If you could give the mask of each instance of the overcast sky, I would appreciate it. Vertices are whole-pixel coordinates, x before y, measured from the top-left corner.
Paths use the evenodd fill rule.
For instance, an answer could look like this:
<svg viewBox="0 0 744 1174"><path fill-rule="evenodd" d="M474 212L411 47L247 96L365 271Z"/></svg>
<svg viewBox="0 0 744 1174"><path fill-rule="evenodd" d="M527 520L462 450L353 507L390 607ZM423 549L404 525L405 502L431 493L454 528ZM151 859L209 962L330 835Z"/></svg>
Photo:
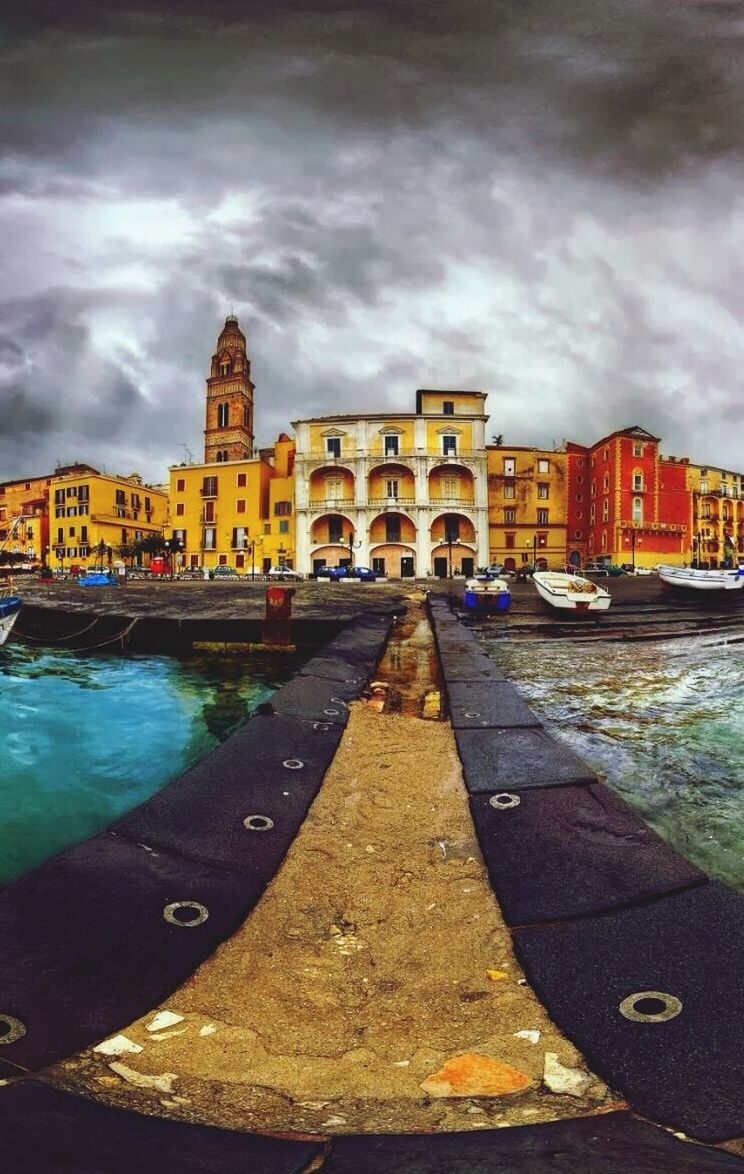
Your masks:
<svg viewBox="0 0 744 1174"><path fill-rule="evenodd" d="M203 455L204 381L223 317L234 307L248 340L256 392L257 438L264 445L297 417L341 411L412 410L416 387L487 389L490 435L502 433L507 443L551 446L565 437L587 443L616 428L638 423L663 438L663 451L744 470L742 431L744 256L744 6L715 0L280 0L118 3L52 0L10 5L0 48L0 479L36 473L75 459L159 480L171 463Z"/></svg>

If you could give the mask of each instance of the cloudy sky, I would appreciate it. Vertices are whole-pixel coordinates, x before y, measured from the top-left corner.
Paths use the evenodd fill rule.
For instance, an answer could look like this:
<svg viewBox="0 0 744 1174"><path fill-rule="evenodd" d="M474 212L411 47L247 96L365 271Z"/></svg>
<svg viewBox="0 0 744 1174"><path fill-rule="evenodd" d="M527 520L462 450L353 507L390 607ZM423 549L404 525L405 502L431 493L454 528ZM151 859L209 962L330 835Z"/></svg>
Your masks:
<svg viewBox="0 0 744 1174"><path fill-rule="evenodd" d="M0 54L0 479L38 473L74 458L160 480L169 464L202 452L204 378L223 318L233 307L248 338L257 392L257 440L265 444L293 418L342 410L410 410L417 386L488 389L489 430L512 443L550 445L566 436L583 443L635 422L662 436L666 452L744 470L741 429L744 275L744 4L712 0L194 0L103 3L85 0L7 4Z"/></svg>

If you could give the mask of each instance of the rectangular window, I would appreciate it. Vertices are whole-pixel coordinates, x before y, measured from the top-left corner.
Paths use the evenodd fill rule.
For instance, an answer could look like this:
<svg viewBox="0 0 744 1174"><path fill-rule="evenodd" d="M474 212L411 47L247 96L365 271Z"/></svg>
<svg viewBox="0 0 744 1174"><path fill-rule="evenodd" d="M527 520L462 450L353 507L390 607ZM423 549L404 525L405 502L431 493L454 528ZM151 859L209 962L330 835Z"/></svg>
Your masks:
<svg viewBox="0 0 744 1174"><path fill-rule="evenodd" d="M77 506L71 506L67 508L66 513L68 517L77 516Z"/></svg>
<svg viewBox="0 0 744 1174"><path fill-rule="evenodd" d="M185 492L185 479L179 478L176 483L176 492Z"/></svg>
<svg viewBox="0 0 744 1174"><path fill-rule="evenodd" d="M443 455L456 455L457 451L457 437L446 435L442 437L442 449Z"/></svg>
<svg viewBox="0 0 744 1174"><path fill-rule="evenodd" d="M399 482L395 479L388 479L386 482L386 495L388 499L397 500L399 495Z"/></svg>
<svg viewBox="0 0 744 1174"><path fill-rule="evenodd" d="M633 446L633 455L636 457L641 457L643 454L643 447L642 443L635 442Z"/></svg>
<svg viewBox="0 0 744 1174"><path fill-rule="evenodd" d="M372 569L376 574L383 575L385 574L385 561L384 557L374 557L372 561Z"/></svg>
<svg viewBox="0 0 744 1174"><path fill-rule="evenodd" d="M609 502L605 499L602 504L602 521L608 521L609 515Z"/></svg>
<svg viewBox="0 0 744 1174"><path fill-rule="evenodd" d="M548 473L550 465L549 460L545 459L538 459L537 465L538 473Z"/></svg>
<svg viewBox="0 0 744 1174"><path fill-rule="evenodd" d="M388 456L395 456L399 455L399 437L396 435L386 435L384 438L384 453Z"/></svg>
<svg viewBox="0 0 744 1174"><path fill-rule="evenodd" d="M515 465L516 463L514 458L503 458L503 475L506 477L514 477L516 472Z"/></svg>
<svg viewBox="0 0 744 1174"><path fill-rule="evenodd" d="M247 481L246 479L247 477L246 473L237 473L237 487L246 487Z"/></svg>
<svg viewBox="0 0 744 1174"><path fill-rule="evenodd" d="M244 568L245 564L245 556L240 553L236 554L235 563L236 569L240 569Z"/></svg>
<svg viewBox="0 0 744 1174"><path fill-rule="evenodd" d="M126 504L126 496L124 490L117 489L115 492L115 504L118 505L122 505L122 506Z"/></svg>
<svg viewBox="0 0 744 1174"><path fill-rule="evenodd" d="M401 532L400 519L396 517L394 518L389 517L385 519L386 542L390 542L397 543L401 541Z"/></svg>
<svg viewBox="0 0 744 1174"><path fill-rule="evenodd" d="M510 525L516 523L516 509L512 508L506 508L504 511L504 520L505 524Z"/></svg>
<svg viewBox="0 0 744 1174"><path fill-rule="evenodd" d="M210 523L215 521L215 503L212 499L204 502L204 521Z"/></svg>
<svg viewBox="0 0 744 1174"><path fill-rule="evenodd" d="M505 536L505 547L508 549L514 549L516 536L514 533L506 533Z"/></svg>
<svg viewBox="0 0 744 1174"><path fill-rule="evenodd" d="M64 541L64 530L60 526L57 530L57 544L62 544Z"/></svg>
<svg viewBox="0 0 744 1174"><path fill-rule="evenodd" d="M87 516L89 511L88 508L88 504L81 504L78 508L78 512L79 516Z"/></svg>
<svg viewBox="0 0 744 1174"><path fill-rule="evenodd" d="M79 549L80 557L84 558L88 557L89 549L87 545L81 545Z"/></svg>
<svg viewBox="0 0 744 1174"><path fill-rule="evenodd" d="M213 551L216 546L216 529L208 526L204 531L204 550Z"/></svg>
<svg viewBox="0 0 744 1174"><path fill-rule="evenodd" d="M80 539L82 543L87 543L88 539L88 533L87 526L83 525L81 528L80 535Z"/></svg>
<svg viewBox="0 0 744 1174"><path fill-rule="evenodd" d="M223 554L221 554L218 559L219 565L224 566L222 565L227 565L227 556Z"/></svg>
<svg viewBox="0 0 744 1174"><path fill-rule="evenodd" d="M246 510L246 499L238 499L236 503L236 512L239 514L245 514Z"/></svg>
<svg viewBox="0 0 744 1174"><path fill-rule="evenodd" d="M59 518L65 516L65 506L58 506L55 510L55 517Z"/></svg>
<svg viewBox="0 0 744 1174"><path fill-rule="evenodd" d="M342 541L342 533L343 525L341 517L331 517L328 522L328 541L331 543L338 543Z"/></svg>
<svg viewBox="0 0 744 1174"><path fill-rule="evenodd" d="M89 501L89 485L82 485L78 487L78 501Z"/></svg>
<svg viewBox="0 0 744 1174"><path fill-rule="evenodd" d="M69 529L69 536L74 538L76 534L76 530L75 526L70 526Z"/></svg>
<svg viewBox="0 0 744 1174"><path fill-rule="evenodd" d="M514 499L515 495L515 487L513 483L508 482L504 484L503 491L503 495L505 499Z"/></svg>
<svg viewBox="0 0 744 1174"><path fill-rule="evenodd" d="M443 401L443 414L448 415L454 415L454 401Z"/></svg>
<svg viewBox="0 0 744 1174"><path fill-rule="evenodd" d="M183 502L178 502L180 503L176 503L176 512L175 510L177 516L183 516L185 511L185 506Z"/></svg>
<svg viewBox="0 0 744 1174"><path fill-rule="evenodd" d="M459 492L459 480L456 478L442 478L442 497L450 499L457 499Z"/></svg>
<svg viewBox="0 0 744 1174"><path fill-rule="evenodd" d="M454 542L459 541L460 533L459 519L452 517L446 517L444 522L445 534L445 542Z"/></svg>
<svg viewBox="0 0 744 1174"><path fill-rule="evenodd" d="M279 521L279 534L285 534L289 533L289 521L285 519Z"/></svg>
<svg viewBox="0 0 744 1174"><path fill-rule="evenodd" d="M633 492L643 491L643 476L640 472L633 475Z"/></svg>
<svg viewBox="0 0 744 1174"><path fill-rule="evenodd" d="M341 454L341 437L326 437L326 451L329 456L339 458Z"/></svg>
<svg viewBox="0 0 744 1174"><path fill-rule="evenodd" d="M291 515L292 509L292 505L290 501L276 501L274 504L274 516L287 516Z"/></svg>
<svg viewBox="0 0 744 1174"><path fill-rule="evenodd" d="M217 496L218 488L218 480L216 476L208 476L203 478L202 493L203 496L209 496L213 497Z"/></svg>
<svg viewBox="0 0 744 1174"><path fill-rule="evenodd" d="M71 486L66 488L66 494L67 498L76 497L77 495L77 487Z"/></svg>
<svg viewBox="0 0 744 1174"><path fill-rule="evenodd" d="M151 511L151 499L145 495L144 502L144 507L146 512Z"/></svg>
<svg viewBox="0 0 744 1174"><path fill-rule="evenodd" d="M248 545L248 535L245 527L234 527L232 530L232 549L246 549Z"/></svg>
<svg viewBox="0 0 744 1174"><path fill-rule="evenodd" d="M537 493L538 499L544 500L549 498L549 485L546 483L539 483L537 487Z"/></svg>
<svg viewBox="0 0 744 1174"><path fill-rule="evenodd" d="M549 511L546 509L537 509L537 525L547 525L549 520Z"/></svg>
<svg viewBox="0 0 744 1174"><path fill-rule="evenodd" d="M131 502L133 509L137 509L137 510L141 508L141 499L139 494L133 493L131 495Z"/></svg>
<svg viewBox="0 0 744 1174"><path fill-rule="evenodd" d="M263 535L271 535L271 523L264 523L263 528Z"/></svg>
<svg viewBox="0 0 744 1174"><path fill-rule="evenodd" d="M71 558L77 557L78 554L77 547L67 547L67 556Z"/></svg>

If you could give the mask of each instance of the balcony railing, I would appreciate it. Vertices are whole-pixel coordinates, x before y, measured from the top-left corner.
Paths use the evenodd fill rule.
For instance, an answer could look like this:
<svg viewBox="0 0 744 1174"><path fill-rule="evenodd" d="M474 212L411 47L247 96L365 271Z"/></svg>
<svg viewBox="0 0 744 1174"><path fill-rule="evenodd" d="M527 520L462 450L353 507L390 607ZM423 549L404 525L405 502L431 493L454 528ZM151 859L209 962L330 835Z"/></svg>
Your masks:
<svg viewBox="0 0 744 1174"><path fill-rule="evenodd" d="M403 459L416 457L425 458L431 461L455 461L459 458L485 457L485 450L474 450L470 448L460 448L454 453L433 452L424 448L401 447L397 453L388 453L363 449L344 452L337 456L319 451L313 451L297 454L296 461L316 464L333 464L365 459L379 463L395 463L399 458Z"/></svg>
<svg viewBox="0 0 744 1174"><path fill-rule="evenodd" d="M429 505L433 508L447 507L464 508L475 508L475 502L472 498L448 496L434 497L429 497Z"/></svg>
<svg viewBox="0 0 744 1174"><path fill-rule="evenodd" d="M200 496L207 498L216 498L218 495L218 490L217 486L212 488L202 487L200 490Z"/></svg>
<svg viewBox="0 0 744 1174"><path fill-rule="evenodd" d="M356 508L356 503L354 498L327 498L321 499L311 500L308 504L309 509L315 511L322 511L341 512L352 508Z"/></svg>
<svg viewBox="0 0 744 1174"><path fill-rule="evenodd" d="M370 496L368 500L370 507L379 511L401 509L406 509L414 507L416 503L414 497Z"/></svg>

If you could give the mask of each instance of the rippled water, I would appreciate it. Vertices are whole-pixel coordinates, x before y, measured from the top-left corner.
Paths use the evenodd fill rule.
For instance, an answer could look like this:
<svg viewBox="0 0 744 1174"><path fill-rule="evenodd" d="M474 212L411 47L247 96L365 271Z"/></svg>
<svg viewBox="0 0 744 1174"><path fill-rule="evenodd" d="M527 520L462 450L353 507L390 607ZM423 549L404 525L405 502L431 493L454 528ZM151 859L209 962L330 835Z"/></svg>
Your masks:
<svg viewBox="0 0 744 1174"><path fill-rule="evenodd" d="M171 777L214 747L256 704L268 697L295 669L289 662L270 665L257 660L204 658L177 659L164 656L141 655L84 657L67 651L31 650L15 644L0 649L0 694L3 718L0 722L0 884L59 851L90 836L159 789Z"/></svg>
<svg viewBox="0 0 744 1174"><path fill-rule="evenodd" d="M744 890L744 652L741 645L714 643L709 636L631 645L533 641L516 643L492 638L484 626L478 631L489 651L557 737L565 741L670 843L712 876Z"/></svg>

